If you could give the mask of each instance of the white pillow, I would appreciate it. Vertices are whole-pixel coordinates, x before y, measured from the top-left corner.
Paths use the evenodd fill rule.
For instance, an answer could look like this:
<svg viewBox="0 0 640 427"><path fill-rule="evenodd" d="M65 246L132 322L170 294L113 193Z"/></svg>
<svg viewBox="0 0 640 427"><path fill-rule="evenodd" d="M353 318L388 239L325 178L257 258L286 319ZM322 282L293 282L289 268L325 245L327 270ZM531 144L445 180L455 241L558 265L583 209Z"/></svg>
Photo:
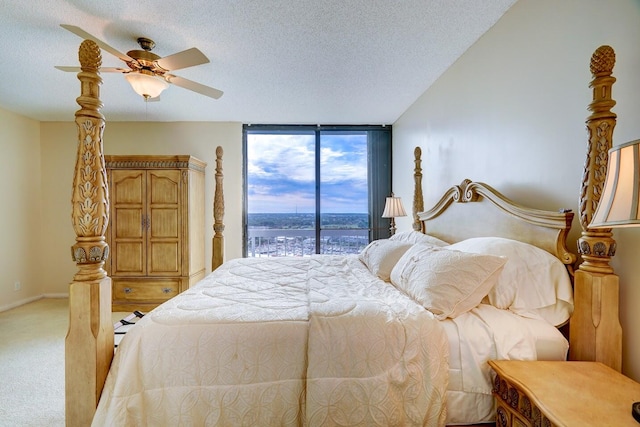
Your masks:
<svg viewBox="0 0 640 427"><path fill-rule="evenodd" d="M573 292L570 278L565 266L561 261L546 251L526 243L503 238L491 237L481 237L468 239L451 245L446 248L458 250L502 256L506 256L508 260L503 269L496 286L488 292L489 303L497 308L508 309L527 317L542 317L554 326L559 326L568 320L573 311Z"/></svg>
<svg viewBox="0 0 640 427"><path fill-rule="evenodd" d="M412 231L406 231L397 233L390 237L389 240L402 241L415 244L417 243L430 245L434 246L443 247L449 245L449 243L435 237L414 230Z"/></svg>
<svg viewBox="0 0 640 427"><path fill-rule="evenodd" d="M387 282L389 281L391 271L401 257L413 244L400 241L393 241L386 239L380 239L372 242L361 251L358 258L364 263L372 274Z"/></svg>
<svg viewBox="0 0 640 427"><path fill-rule="evenodd" d="M507 258L489 255L475 254L418 244L411 247L401 258L391 272L391 282L399 289L403 291L434 314L437 319L453 318L476 307L495 284Z"/></svg>

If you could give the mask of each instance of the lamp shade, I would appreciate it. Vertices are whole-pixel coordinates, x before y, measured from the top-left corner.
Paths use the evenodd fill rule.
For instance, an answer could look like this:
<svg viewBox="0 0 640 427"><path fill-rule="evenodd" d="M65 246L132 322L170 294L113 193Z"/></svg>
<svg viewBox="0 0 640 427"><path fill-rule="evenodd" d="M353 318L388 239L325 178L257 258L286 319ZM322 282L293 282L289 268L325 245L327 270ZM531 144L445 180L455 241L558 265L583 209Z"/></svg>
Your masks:
<svg viewBox="0 0 640 427"><path fill-rule="evenodd" d="M589 228L608 228L640 225L639 199L640 193L640 140L636 140L614 147L609 150L608 166L603 191Z"/></svg>
<svg viewBox="0 0 640 427"><path fill-rule="evenodd" d="M132 87L135 92L145 98L154 98L160 95L169 85L169 83L161 77L142 71L138 71L136 72L130 72L124 75L125 77Z"/></svg>
<svg viewBox="0 0 640 427"><path fill-rule="evenodd" d="M383 218L391 218L405 216L407 215L403 207L400 197L395 197L392 192L392 196L386 198L386 201L384 211L382 215Z"/></svg>

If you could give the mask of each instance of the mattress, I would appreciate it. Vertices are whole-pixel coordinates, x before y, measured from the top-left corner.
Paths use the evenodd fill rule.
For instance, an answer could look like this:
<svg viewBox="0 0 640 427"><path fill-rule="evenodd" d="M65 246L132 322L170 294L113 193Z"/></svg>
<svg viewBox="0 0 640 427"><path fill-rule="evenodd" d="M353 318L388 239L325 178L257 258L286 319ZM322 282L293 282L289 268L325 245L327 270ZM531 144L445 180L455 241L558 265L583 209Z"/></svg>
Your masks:
<svg viewBox="0 0 640 427"><path fill-rule="evenodd" d="M446 425L461 425L475 423L491 422L495 420L495 402L492 395L493 373L486 361L493 359L542 360L566 360L569 343L556 327L541 319L526 318L506 310L500 310L490 305L480 304L479 306L455 318L442 321L449 343L449 381L446 396L447 414Z"/></svg>
<svg viewBox="0 0 640 427"><path fill-rule="evenodd" d="M115 425L259 425L263 426L378 425L414 425L443 426L446 414L445 399L447 383L449 345L442 325L429 312L393 287L372 275L356 257L317 256L309 258L249 258L229 261L192 288L151 311L128 332L118 348L93 422L94 426Z"/></svg>

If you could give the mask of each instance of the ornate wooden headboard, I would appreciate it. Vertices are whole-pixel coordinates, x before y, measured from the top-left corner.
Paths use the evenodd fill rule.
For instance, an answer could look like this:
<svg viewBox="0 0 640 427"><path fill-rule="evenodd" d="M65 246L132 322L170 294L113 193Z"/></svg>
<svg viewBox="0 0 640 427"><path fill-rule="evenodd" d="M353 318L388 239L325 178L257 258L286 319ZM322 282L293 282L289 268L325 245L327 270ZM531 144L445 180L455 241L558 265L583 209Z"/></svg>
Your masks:
<svg viewBox="0 0 640 427"><path fill-rule="evenodd" d="M570 252L566 245L566 239L569 232L574 214L571 210L563 209L555 212L529 208L516 204L487 184L465 180L461 184L451 187L436 204L433 208L418 215L422 231L451 243L457 242L472 237L503 237L528 243L546 250L571 268L576 259L576 255Z"/></svg>

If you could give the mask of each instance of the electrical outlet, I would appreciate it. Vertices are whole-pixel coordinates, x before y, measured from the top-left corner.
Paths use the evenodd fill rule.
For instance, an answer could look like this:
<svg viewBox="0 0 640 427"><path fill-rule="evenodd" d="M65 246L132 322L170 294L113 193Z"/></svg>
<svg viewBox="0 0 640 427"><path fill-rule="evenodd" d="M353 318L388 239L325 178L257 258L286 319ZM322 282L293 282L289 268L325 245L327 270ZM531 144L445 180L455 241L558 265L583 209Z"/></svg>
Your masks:
<svg viewBox="0 0 640 427"><path fill-rule="evenodd" d="M14 281L14 291L19 291L21 288L21 283L20 281L16 281L15 283Z"/></svg>

